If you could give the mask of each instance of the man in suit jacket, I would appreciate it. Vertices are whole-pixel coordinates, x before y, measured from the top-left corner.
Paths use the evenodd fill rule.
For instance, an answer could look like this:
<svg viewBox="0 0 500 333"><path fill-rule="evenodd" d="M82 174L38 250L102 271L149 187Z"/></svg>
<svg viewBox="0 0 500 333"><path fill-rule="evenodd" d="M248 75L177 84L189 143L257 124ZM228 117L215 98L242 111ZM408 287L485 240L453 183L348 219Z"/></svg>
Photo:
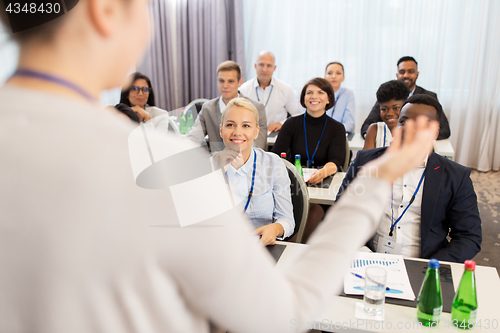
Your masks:
<svg viewBox="0 0 500 333"><path fill-rule="evenodd" d="M206 144L205 137L208 134L211 153L223 150L224 146L220 133L221 118L222 112L229 101L237 97L245 97L238 90L242 83L241 73L241 69L239 65L232 61L225 61L219 65L217 69L218 85L221 96L204 103L200 112L191 130L187 136L201 145ZM258 137L254 142L254 146L267 151L267 120L264 106L260 103L247 98L257 108L259 115L259 125L260 129Z"/></svg>
<svg viewBox="0 0 500 333"><path fill-rule="evenodd" d="M437 99L437 94L416 85L416 81L419 74L417 61L412 57L406 56L399 59L397 64L398 70L396 74L397 79L405 82L408 86L410 90L409 97L419 94L425 94ZM378 102L376 102L368 116L364 122L361 129L362 136L365 137L368 127L373 123L382 121L380 117L380 106ZM440 121L440 130L437 140L447 139L450 135L450 130L448 121L445 114L443 112Z"/></svg>
<svg viewBox="0 0 500 333"><path fill-rule="evenodd" d="M428 258L461 263L468 259L472 259L479 251L482 239L481 224L477 204L477 199L470 176L470 169L460 165L432 152L428 157L425 167L414 169L413 179L405 177L411 173L406 173L402 180L393 184L392 202L387 208L376 235L368 244L374 252L378 243L380 253L386 251L380 245L386 238L394 244L401 244L401 254L408 256ZM414 119L420 114L426 115L431 119L439 120L442 109L439 103L434 99L426 95L414 95L407 100L400 114L399 124L403 124L406 119ZM386 148L360 151L347 173L339 192L338 197L346 190L348 196L351 189L347 187L363 165L383 154ZM411 187L412 182L417 185L420 178L423 183L423 187L420 191L417 186ZM390 229L394 230L393 235L389 236ZM402 214L402 219L394 225ZM404 214L407 206L410 206ZM451 238L449 242L447 236Z"/></svg>

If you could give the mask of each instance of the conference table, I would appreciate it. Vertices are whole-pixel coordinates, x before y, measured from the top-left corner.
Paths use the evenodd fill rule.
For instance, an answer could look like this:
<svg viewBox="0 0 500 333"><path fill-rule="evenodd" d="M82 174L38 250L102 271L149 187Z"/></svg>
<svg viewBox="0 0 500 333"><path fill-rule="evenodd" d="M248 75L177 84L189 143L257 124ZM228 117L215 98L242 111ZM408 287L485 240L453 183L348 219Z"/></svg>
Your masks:
<svg viewBox="0 0 500 333"><path fill-rule="evenodd" d="M309 187L308 188L310 203L322 204L329 205L333 205L339 189L346 174L347 173L341 172L337 172L333 177L330 184L329 188Z"/></svg>
<svg viewBox="0 0 500 333"><path fill-rule="evenodd" d="M442 140L438 140L434 141L434 151L438 154L447 158L453 160L454 156L454 150L449 139ZM364 140L360 133L354 133L349 141L350 148L353 153L353 159L354 159L358 151L363 149L364 144Z"/></svg>
<svg viewBox="0 0 500 333"><path fill-rule="evenodd" d="M382 322L360 319L354 316L356 302L363 301L355 298L340 296L335 296L329 305L325 307L322 314L318 314L302 325L309 325L315 329L330 332L411 332L464 332L452 326L450 313L443 312L437 328L430 328L419 325L416 316L416 308L385 303L384 308L386 319ZM500 332L500 279L496 267L476 266L476 278L478 303L477 324L480 320L481 327L476 327L469 332ZM281 269L293 264L295 259L307 249L308 245L284 242L276 242L286 246L277 263L276 268ZM457 290L463 273L463 264L440 262L451 266L454 289ZM411 258L411 260L422 261L428 260ZM414 291L417 297L419 290Z"/></svg>
<svg viewBox="0 0 500 333"><path fill-rule="evenodd" d="M454 150L449 139L442 140L436 140L434 143L434 151L438 154L447 158L453 160L454 156ZM358 151L363 149L364 143L364 139L360 133L355 133L348 136L350 138L349 142L349 146L353 154L352 158L354 159ZM277 136L274 132L271 137L269 135L267 141L269 146L273 146L276 140Z"/></svg>

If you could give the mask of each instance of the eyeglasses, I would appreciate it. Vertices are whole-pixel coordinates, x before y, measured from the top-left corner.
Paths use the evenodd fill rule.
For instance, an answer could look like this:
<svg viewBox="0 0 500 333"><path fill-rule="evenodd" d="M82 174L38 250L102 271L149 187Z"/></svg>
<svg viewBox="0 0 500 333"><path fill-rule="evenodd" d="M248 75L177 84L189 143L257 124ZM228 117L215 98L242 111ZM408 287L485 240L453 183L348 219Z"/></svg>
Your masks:
<svg viewBox="0 0 500 333"><path fill-rule="evenodd" d="M139 94L139 92L142 92L144 94L149 94L151 90L151 88L147 87L143 87L133 86L130 88L130 92L133 94Z"/></svg>

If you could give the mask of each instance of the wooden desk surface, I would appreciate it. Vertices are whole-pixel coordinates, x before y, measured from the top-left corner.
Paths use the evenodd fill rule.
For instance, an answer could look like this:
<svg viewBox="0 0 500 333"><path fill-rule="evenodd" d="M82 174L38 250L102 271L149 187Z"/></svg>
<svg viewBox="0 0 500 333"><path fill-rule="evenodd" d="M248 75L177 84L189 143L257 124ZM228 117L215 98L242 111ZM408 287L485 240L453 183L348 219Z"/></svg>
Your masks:
<svg viewBox="0 0 500 333"><path fill-rule="evenodd" d="M332 304L325 309L322 313L309 321L318 329L329 332L428 332L465 332L453 327L445 327L451 324L451 313L442 313L441 320L437 328L433 329L417 325L416 308L388 304L384 304L385 314L385 319L384 323L359 319L354 316L355 303L360 300L347 297L336 296L332 300ZM469 332L500 332L500 279L497 271L494 267L476 266L476 275L478 306L477 322L481 321L481 327L476 327ZM296 257L302 254L308 245L284 242L276 242L287 246L276 266L279 269L292 265ZM463 264L444 262L452 267L452 276L455 289L458 288L463 272ZM411 258L423 262L428 260Z"/></svg>

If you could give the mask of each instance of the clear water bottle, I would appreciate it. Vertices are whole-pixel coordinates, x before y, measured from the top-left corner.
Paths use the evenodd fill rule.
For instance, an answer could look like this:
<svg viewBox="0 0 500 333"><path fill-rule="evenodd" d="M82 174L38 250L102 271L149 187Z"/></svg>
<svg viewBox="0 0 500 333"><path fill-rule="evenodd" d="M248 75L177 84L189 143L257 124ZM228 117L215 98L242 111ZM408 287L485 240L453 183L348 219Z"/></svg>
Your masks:
<svg viewBox="0 0 500 333"><path fill-rule="evenodd" d="M295 166L303 178L303 171L301 165L301 156L300 154L296 154L295 157Z"/></svg>
<svg viewBox="0 0 500 333"><path fill-rule="evenodd" d="M475 269L476 263L470 259L464 262L464 272L458 289L453 300L451 315L453 327L454 326L461 329L471 329L474 327L476 319L478 305L477 300L475 276Z"/></svg>
<svg viewBox="0 0 500 333"><path fill-rule="evenodd" d="M187 134L187 127L186 118L184 112L184 110L181 110L181 114L180 118L179 129L180 133L184 135Z"/></svg>
<svg viewBox="0 0 500 333"><path fill-rule="evenodd" d="M439 274L439 262L435 259L431 259L428 265L428 269L417 300L417 313L418 321L427 326L436 327L439 322L442 310L442 298Z"/></svg>
<svg viewBox="0 0 500 333"><path fill-rule="evenodd" d="M191 110L188 110L187 114L187 118L186 122L187 132L185 133L189 133L193 126L194 122L193 115Z"/></svg>

